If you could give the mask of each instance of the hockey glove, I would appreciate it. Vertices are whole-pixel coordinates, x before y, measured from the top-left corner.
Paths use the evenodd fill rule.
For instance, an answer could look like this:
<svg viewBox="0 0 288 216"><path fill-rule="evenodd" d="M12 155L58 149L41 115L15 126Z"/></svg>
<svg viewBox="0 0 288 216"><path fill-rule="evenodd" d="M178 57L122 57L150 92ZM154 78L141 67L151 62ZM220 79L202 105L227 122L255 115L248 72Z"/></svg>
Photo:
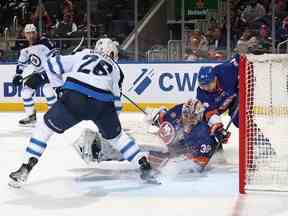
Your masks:
<svg viewBox="0 0 288 216"><path fill-rule="evenodd" d="M47 83L49 83L49 81L47 75L44 73L34 73L26 80L27 81L23 84L33 89L36 89L41 86Z"/></svg>
<svg viewBox="0 0 288 216"><path fill-rule="evenodd" d="M12 80L13 86L18 86L22 85L23 81L23 79L22 75L18 74L16 74L13 78L13 82Z"/></svg>
<svg viewBox="0 0 288 216"><path fill-rule="evenodd" d="M218 122L211 125L210 128L210 134L215 137L216 140L220 143L224 144L228 143L228 140L231 134L228 130L227 132L223 127L223 124L222 123L218 121Z"/></svg>
<svg viewBox="0 0 288 216"><path fill-rule="evenodd" d="M223 144L227 144L229 139L231 135L231 132L227 131L224 129L221 130L216 132L215 137L218 141L219 143Z"/></svg>

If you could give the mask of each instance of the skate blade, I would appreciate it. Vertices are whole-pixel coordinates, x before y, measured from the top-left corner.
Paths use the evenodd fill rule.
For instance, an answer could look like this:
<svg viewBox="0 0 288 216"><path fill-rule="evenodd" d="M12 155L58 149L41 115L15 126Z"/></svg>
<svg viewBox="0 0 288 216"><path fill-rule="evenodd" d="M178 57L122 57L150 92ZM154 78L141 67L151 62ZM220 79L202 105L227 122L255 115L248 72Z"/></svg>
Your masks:
<svg viewBox="0 0 288 216"><path fill-rule="evenodd" d="M24 183L23 182L19 182L14 180L10 180L12 181L8 182L8 184L10 187L18 189L22 187Z"/></svg>
<svg viewBox="0 0 288 216"><path fill-rule="evenodd" d="M23 124L19 123L20 128L21 127L28 128L34 128L36 124L36 121L35 123Z"/></svg>

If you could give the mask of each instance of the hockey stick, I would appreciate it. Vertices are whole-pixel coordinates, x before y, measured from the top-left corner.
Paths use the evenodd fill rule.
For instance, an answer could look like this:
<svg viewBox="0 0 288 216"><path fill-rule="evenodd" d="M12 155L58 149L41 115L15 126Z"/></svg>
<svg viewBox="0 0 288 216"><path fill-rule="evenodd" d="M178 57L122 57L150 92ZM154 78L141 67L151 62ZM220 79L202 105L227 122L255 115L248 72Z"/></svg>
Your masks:
<svg viewBox="0 0 288 216"><path fill-rule="evenodd" d="M239 104L238 104L232 115L230 120L227 125L225 129L227 131L232 123L237 114L239 110Z"/></svg>
<svg viewBox="0 0 288 216"><path fill-rule="evenodd" d="M78 45L73 49L71 54L73 55L74 54L78 51L83 44L83 43L85 39L85 38L83 35Z"/></svg>
<svg viewBox="0 0 288 216"><path fill-rule="evenodd" d="M139 109L137 110L140 110L143 114L148 115L148 113L139 106L131 99L129 97L122 93L123 97L125 98L137 108Z"/></svg>
<svg viewBox="0 0 288 216"><path fill-rule="evenodd" d="M234 119L238 113L239 109L239 104L237 104L237 106L232 115L231 118L228 123L225 129L223 130L227 132L231 125ZM221 140L218 140L216 136L214 138L217 143L216 148L214 149L221 151L223 151L223 147L222 144L224 144L219 141Z"/></svg>

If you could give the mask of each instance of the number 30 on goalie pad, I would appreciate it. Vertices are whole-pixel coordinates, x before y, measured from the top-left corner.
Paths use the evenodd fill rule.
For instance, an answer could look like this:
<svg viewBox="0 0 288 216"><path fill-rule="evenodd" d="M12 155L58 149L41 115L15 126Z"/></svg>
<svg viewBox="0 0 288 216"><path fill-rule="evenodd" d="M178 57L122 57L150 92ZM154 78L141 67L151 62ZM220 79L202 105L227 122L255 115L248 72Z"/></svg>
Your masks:
<svg viewBox="0 0 288 216"><path fill-rule="evenodd" d="M164 144L168 145L172 143L173 143L173 142L175 138L176 134L174 126L170 123L166 121L164 122L160 125L160 130L159 128L158 134L161 139L164 143Z"/></svg>

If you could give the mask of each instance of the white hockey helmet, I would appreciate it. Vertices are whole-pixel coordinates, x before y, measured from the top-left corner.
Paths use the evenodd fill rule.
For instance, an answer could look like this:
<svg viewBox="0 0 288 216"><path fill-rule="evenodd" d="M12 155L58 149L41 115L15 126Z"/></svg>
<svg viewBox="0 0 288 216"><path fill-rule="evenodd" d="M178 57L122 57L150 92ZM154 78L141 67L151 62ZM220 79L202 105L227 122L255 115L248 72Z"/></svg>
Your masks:
<svg viewBox="0 0 288 216"><path fill-rule="evenodd" d="M194 99L190 99L185 103L183 104L182 108L182 112L181 114L182 118L182 122L184 126L184 131L186 126L188 128L192 126L192 127L196 125L197 123L203 119L203 114L205 109L203 105L200 100Z"/></svg>
<svg viewBox="0 0 288 216"><path fill-rule="evenodd" d="M112 58L113 60L117 61L118 59L118 50L117 46L120 45L115 41L113 41L109 38L102 38L97 41L94 50L95 48L95 51L102 53Z"/></svg>
<svg viewBox="0 0 288 216"><path fill-rule="evenodd" d="M33 24L26 24L24 30L25 33L30 32L37 32L36 26Z"/></svg>

